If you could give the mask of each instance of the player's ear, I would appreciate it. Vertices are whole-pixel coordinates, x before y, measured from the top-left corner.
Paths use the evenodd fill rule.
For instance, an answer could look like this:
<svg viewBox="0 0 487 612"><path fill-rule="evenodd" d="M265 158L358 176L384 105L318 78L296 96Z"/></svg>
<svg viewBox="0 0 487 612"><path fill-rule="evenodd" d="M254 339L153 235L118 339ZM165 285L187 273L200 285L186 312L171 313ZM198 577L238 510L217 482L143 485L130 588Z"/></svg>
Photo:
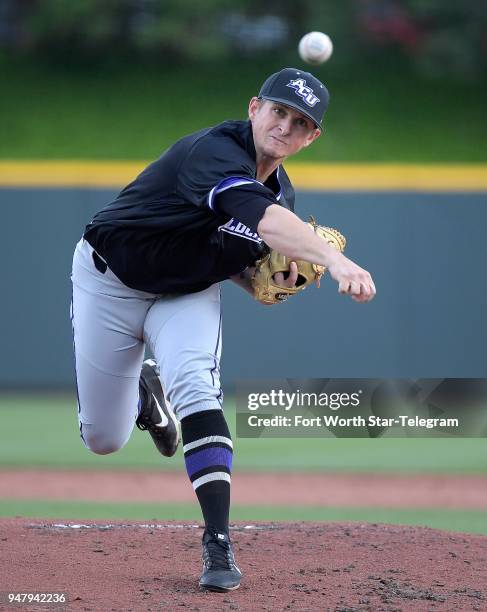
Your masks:
<svg viewBox="0 0 487 612"><path fill-rule="evenodd" d="M306 147L308 146L317 139L321 134L322 133L320 129L316 128L310 134L303 145Z"/></svg>
<svg viewBox="0 0 487 612"><path fill-rule="evenodd" d="M249 102L248 115L251 120L254 118L260 108L262 104L262 100L254 96Z"/></svg>

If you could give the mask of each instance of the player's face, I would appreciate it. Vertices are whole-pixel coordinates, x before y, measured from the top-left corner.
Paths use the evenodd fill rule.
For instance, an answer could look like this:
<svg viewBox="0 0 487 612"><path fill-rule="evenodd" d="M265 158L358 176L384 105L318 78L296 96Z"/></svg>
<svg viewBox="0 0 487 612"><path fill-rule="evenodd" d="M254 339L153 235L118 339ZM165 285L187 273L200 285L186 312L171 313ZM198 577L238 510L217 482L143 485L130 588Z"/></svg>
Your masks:
<svg viewBox="0 0 487 612"><path fill-rule="evenodd" d="M260 100L254 97L249 103L249 117L252 123L254 142L257 153L276 159L282 159L294 154L303 148L308 146L320 135L320 131L311 120L297 110L279 103L266 100Z"/></svg>

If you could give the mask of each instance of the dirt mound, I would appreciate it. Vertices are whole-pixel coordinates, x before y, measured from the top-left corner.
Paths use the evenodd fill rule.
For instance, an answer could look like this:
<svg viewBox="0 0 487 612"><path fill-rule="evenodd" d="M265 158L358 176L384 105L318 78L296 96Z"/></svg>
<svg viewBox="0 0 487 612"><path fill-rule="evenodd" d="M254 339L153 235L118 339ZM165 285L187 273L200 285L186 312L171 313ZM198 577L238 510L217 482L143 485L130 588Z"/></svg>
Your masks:
<svg viewBox="0 0 487 612"><path fill-rule="evenodd" d="M19 519L0 520L0 541L2 561L0 591L42 592L65 591L70 599L67 609L90 611L215 610L281 610L378 611L487 610L487 537L422 528L362 523L289 523L238 525L232 529L237 561L245 574L241 589L230 594L203 593L198 591L197 582L201 566L201 528L192 524L90 523L80 525L59 521L45 522ZM2 601L1 610L18 610ZM57 609L53 605L39 609Z"/></svg>

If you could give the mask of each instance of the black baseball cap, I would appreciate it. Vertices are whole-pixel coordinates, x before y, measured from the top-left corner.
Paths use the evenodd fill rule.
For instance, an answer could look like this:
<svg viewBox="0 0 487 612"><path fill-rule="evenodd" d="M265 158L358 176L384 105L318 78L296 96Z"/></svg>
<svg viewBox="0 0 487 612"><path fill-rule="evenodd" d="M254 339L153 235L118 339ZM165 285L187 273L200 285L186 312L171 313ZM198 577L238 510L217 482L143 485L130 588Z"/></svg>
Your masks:
<svg viewBox="0 0 487 612"><path fill-rule="evenodd" d="M280 71L269 76L262 86L258 95L259 98L281 103L297 110L313 121L318 128L322 129L323 116L328 106L329 100L329 93L325 85L310 73L294 68L285 68Z"/></svg>

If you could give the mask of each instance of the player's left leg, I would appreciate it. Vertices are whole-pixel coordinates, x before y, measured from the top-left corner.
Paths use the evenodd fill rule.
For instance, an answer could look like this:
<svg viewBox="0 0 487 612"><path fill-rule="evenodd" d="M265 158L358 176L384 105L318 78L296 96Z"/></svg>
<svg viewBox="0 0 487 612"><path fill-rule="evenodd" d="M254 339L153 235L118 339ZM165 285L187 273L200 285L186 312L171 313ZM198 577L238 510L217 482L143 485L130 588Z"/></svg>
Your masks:
<svg viewBox="0 0 487 612"><path fill-rule="evenodd" d="M84 239L77 244L73 260L72 278L73 286L71 313L78 399L78 415L81 439L87 448L98 454L107 454L117 451L128 441L135 423L145 429L150 415L156 433L151 432L164 455L174 454L178 441L177 427L167 418L158 377L148 363L142 364L145 347L143 336L144 323L148 310L159 296L134 290L124 285L109 269Z"/></svg>
<svg viewBox="0 0 487 612"><path fill-rule="evenodd" d="M233 590L239 586L241 574L235 563L229 536L230 489L233 448L231 437L222 409L223 396L220 384L221 328L220 295L218 284L204 291L174 298L165 298L155 303L148 312L145 325L145 340L152 350L160 367L160 374L165 397L180 420L181 425L186 468L201 507L205 523L203 543L205 570L199 584L204 588L222 591Z"/></svg>
<svg viewBox="0 0 487 612"><path fill-rule="evenodd" d="M78 405L78 416L81 440L88 449L98 454L108 454L120 449L129 439L137 417L139 398L139 378L144 354L143 325L147 311L155 299L135 292L122 284L108 268L99 270L96 266L93 249L84 239L77 244L73 259L72 280L73 286L71 313Z"/></svg>

